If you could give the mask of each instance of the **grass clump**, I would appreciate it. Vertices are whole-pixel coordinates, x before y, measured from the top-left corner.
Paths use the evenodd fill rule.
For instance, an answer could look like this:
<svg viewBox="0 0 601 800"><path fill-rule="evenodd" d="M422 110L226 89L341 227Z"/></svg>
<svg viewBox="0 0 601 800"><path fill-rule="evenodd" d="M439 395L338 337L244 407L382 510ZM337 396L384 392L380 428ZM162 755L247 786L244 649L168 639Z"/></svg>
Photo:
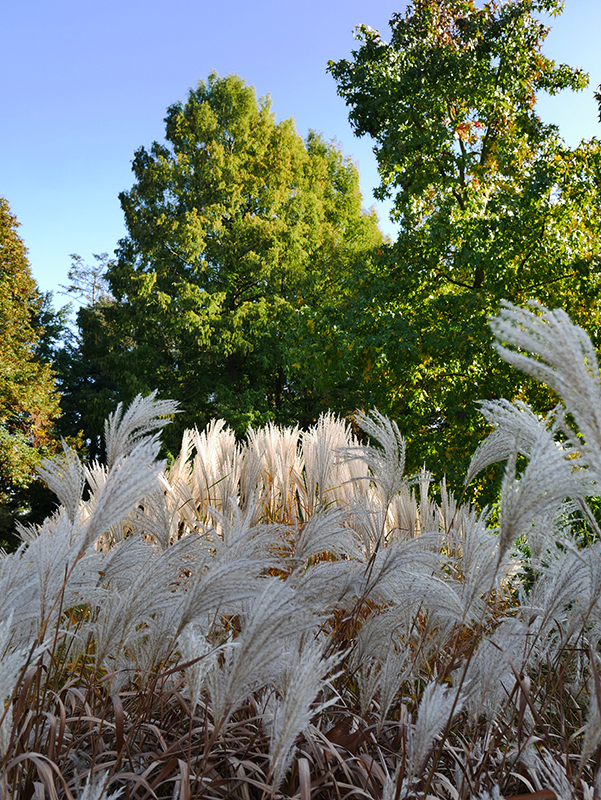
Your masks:
<svg viewBox="0 0 601 800"><path fill-rule="evenodd" d="M496 798L539 792L538 797L594 797L601 750L601 544L589 502L597 496L601 470L601 380L590 340L561 312L505 306L493 324L503 357L551 385L564 403L542 420L522 404L498 401L482 404L493 431L474 455L467 482L492 462L506 461L497 526L448 493L443 483L434 502L429 473L405 475L404 443L394 423L375 412L356 416L371 443L361 445L345 422L326 414L310 431L272 426L251 432L241 444L221 421L185 434L180 455L169 468L158 460L158 430L176 409L170 402L138 398L126 412L120 406L106 425L107 463L82 466L71 449L43 464L41 473L61 501L56 513L38 528L21 529L22 547L0 559L0 595L5 614L0 626L0 693L4 701L0 726L0 797L24 799L195 798L383 798Z"/></svg>

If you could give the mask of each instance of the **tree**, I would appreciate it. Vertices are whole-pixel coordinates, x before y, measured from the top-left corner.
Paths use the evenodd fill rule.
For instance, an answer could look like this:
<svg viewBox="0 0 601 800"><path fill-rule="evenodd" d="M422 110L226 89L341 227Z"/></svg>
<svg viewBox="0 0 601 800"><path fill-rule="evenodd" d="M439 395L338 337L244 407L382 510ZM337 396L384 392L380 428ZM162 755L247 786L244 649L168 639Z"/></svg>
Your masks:
<svg viewBox="0 0 601 800"><path fill-rule="evenodd" d="M137 150L133 163L135 186L120 196L129 235L120 242L115 262L108 265L107 278L114 300L102 299L79 312L83 355L98 369L105 404L159 388L163 396L180 400L182 411L171 435L175 442L183 425L204 424L213 416L224 417L238 432L271 419L307 421L318 414L290 364L290 332L294 330L299 308L320 306L335 296L355 262L382 241L374 211L362 211L357 169L335 144L327 143L314 131L302 140L290 119L276 124L268 97L257 102L255 91L236 76L220 78L214 73L189 94L187 101L169 106L166 118L166 142ZM97 429L106 414L106 407L93 409Z"/></svg>
<svg viewBox="0 0 601 800"><path fill-rule="evenodd" d="M106 275L110 261L108 253L104 252L100 254L93 254L95 263L91 265L87 264L79 254L71 254L72 263L68 273L68 278L70 282L69 286L60 285L66 293L77 296L79 300L89 305L94 305L99 302L112 299L109 290Z"/></svg>
<svg viewBox="0 0 601 800"><path fill-rule="evenodd" d="M44 315L49 322L48 298L41 295L32 276L25 247L17 232L18 223L6 199L0 197L0 339L2 346L0 353L0 540L5 544L9 540L15 515L23 511L24 491L32 482L36 464L52 444L52 424L59 414L59 401L51 366L44 358L44 331L39 318Z"/></svg>
<svg viewBox="0 0 601 800"><path fill-rule="evenodd" d="M556 64L540 51L548 30L535 18L536 12L560 13L560 0L504 0L478 8L472 0L418 0L406 13L392 16L390 43L365 25L357 31L361 44L350 59L328 65L350 109L349 118L357 135L371 135L381 177L380 197L391 197L400 230L397 242L385 251L373 271L356 276L363 312L347 315L345 329L346 347L335 362L348 371L350 360L367 366L362 393L399 420L416 453L440 474L449 473L457 487L483 430L474 400L507 396L522 397L544 412L555 399L511 370L493 353L487 321L504 297L518 304L533 296L549 307L562 306L600 342L601 237L599 208L601 172L600 144L594 139L572 150L562 141L555 126L544 124L534 110L538 91L583 90L588 79L580 70Z"/></svg>

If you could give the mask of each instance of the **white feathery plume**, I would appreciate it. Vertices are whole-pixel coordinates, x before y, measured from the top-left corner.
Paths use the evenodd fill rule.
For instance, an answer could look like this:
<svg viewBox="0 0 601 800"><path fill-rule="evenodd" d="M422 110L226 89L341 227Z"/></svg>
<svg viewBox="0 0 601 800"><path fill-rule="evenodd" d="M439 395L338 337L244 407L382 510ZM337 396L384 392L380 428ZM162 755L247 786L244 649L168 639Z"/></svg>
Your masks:
<svg viewBox="0 0 601 800"><path fill-rule="evenodd" d="M300 431L298 427L279 427L271 423L259 430L249 429L247 433L248 447L254 449L257 456L261 457L263 466L264 510L271 520L284 520L294 518L297 493L305 491L302 477L303 469L302 457L299 451Z"/></svg>
<svg viewBox="0 0 601 800"><path fill-rule="evenodd" d="M277 676L281 669L284 652L304 632L317 627L320 621L298 605L296 593L283 581L276 579L265 579L264 588L247 607L242 614L242 629L231 649L224 653L223 664L214 665L207 675L207 681L217 724L222 721L238 707L250 693L259 689Z"/></svg>
<svg viewBox="0 0 601 800"><path fill-rule="evenodd" d="M193 431L187 428L183 433L179 454L172 463L165 471L165 477L169 485L174 487L181 482L187 485L190 483L192 472L192 456L194 449Z"/></svg>
<svg viewBox="0 0 601 800"><path fill-rule="evenodd" d="M351 660L354 669L371 660L381 663L385 658L387 653L401 645L405 634L407 633L411 623L407 626L404 620L399 616L397 607L390 607L371 615L363 622L357 636Z"/></svg>
<svg viewBox="0 0 601 800"><path fill-rule="evenodd" d="M539 438L541 425L552 428L554 434L555 411L550 413L544 420L535 414L526 403L518 400L511 402L505 399L479 402L480 412L494 429L477 448L472 457L465 482L466 487L475 478L478 473L490 465L507 459L515 452L529 457Z"/></svg>
<svg viewBox="0 0 601 800"><path fill-rule="evenodd" d="M439 509L439 526L441 533L445 536L451 535L454 526L457 521L458 515L462 512L469 514L470 512L469 500L460 510L456 500L452 492L448 490L445 477L443 477L440 486L441 501Z"/></svg>
<svg viewBox="0 0 601 800"><path fill-rule="evenodd" d="M569 575L577 582L572 589L572 597L566 602L567 590L563 594L563 611L564 621L562 633L564 637L577 637L586 629L588 641L594 641L595 631L601 625L601 545L597 542L579 550L576 543L565 538L562 543L565 551L550 565L543 578L547 578L547 572L561 585L565 583L565 575ZM557 604L557 598L551 601Z"/></svg>
<svg viewBox="0 0 601 800"><path fill-rule="evenodd" d="M378 684L379 700L378 718L380 730L384 722L389 710L397 698L400 689L403 683L411 677L412 668L410 651L407 649L397 650L391 647L381 665Z"/></svg>
<svg viewBox="0 0 601 800"><path fill-rule="evenodd" d="M461 621L468 624L474 623L481 617L486 605L484 599L492 589L497 588L503 576L502 571L497 568L498 537L492 535L488 540L480 543L470 555L470 561L462 565L463 573L457 589L459 596L459 603L462 610Z"/></svg>
<svg viewBox="0 0 601 800"><path fill-rule="evenodd" d="M370 469L365 459L359 457L362 447L355 437L351 436L347 445L338 448L336 452L336 466L341 478L341 482L332 492L340 505L351 507L365 503L369 497L374 496L374 488L371 482Z"/></svg>
<svg viewBox="0 0 601 800"><path fill-rule="evenodd" d="M206 514L209 508L215 509L225 514L237 501L242 467L241 451L233 431L221 420L212 420L204 431L200 432L195 428L192 432L192 439L195 450L191 482L192 492L196 506Z"/></svg>
<svg viewBox="0 0 601 800"><path fill-rule="evenodd" d="M41 529L41 525L31 524L24 524L16 520L15 527L15 531L22 543L29 543L35 540L39 535ZM2 547L0 554L0 558L5 558L8 554Z"/></svg>
<svg viewBox="0 0 601 800"><path fill-rule="evenodd" d="M563 503L552 504L542 513L535 517L527 531L525 536L529 552L529 567L536 572L543 568L560 556L561 550L556 546L560 543L563 547L571 538L569 516L581 508L574 501L567 501Z"/></svg>
<svg viewBox="0 0 601 800"><path fill-rule="evenodd" d="M13 634L14 626L12 612L4 621L0 621L0 717L4 711L4 704L15 688L15 683L23 666L27 661L30 654L31 642L26 645L15 646ZM39 656L39 648L35 655Z"/></svg>
<svg viewBox="0 0 601 800"><path fill-rule="evenodd" d="M160 445L154 436L142 440L126 455L119 456L109 472L105 482L94 499L92 512L83 530L79 543L79 552L82 553L113 525L120 523L129 512L145 497L158 489L160 475L165 463L156 461Z"/></svg>
<svg viewBox="0 0 601 800"><path fill-rule="evenodd" d="M206 677L210 669L215 667L216 661L219 655L224 650L223 646L216 646L207 640L206 631L197 623L191 623L186 626L179 635L177 643L184 663L195 661L184 669L190 702L191 712L194 713L206 684Z"/></svg>
<svg viewBox="0 0 601 800"><path fill-rule="evenodd" d="M39 633L44 625L50 623L48 616L53 606L55 615L59 613L60 608L56 601L64 585L65 580L77 557L73 550L73 541L76 537L76 527L70 521L67 513L62 507L57 515L42 526L39 536L29 544L25 556L32 564L36 577L36 587L29 600L31 607L35 601L37 608L36 633Z"/></svg>
<svg viewBox="0 0 601 800"><path fill-rule="evenodd" d="M425 586L425 592L429 591L427 587L428 580L434 580L434 576L438 569L438 554L431 546L432 540L437 541L440 537L423 535L419 537L402 541L394 541L379 549L372 557L364 576L362 594L367 597L373 594L373 599L379 598L385 602L403 602L406 595L415 597L419 586ZM433 597L440 591L446 594L446 588L441 588L437 586L430 589ZM437 583L442 583L442 579L436 578ZM422 596L420 591L419 596L421 601Z"/></svg>
<svg viewBox="0 0 601 800"><path fill-rule="evenodd" d="M375 409L368 414L358 411L355 416L357 423L379 446L370 445L345 448L344 454L349 458L357 458L363 460L369 468L372 479L381 491L384 504L387 509L394 496L399 492L406 482L404 474L405 464L405 441L401 435L395 422L390 420Z"/></svg>
<svg viewBox="0 0 601 800"><path fill-rule="evenodd" d="M99 494L107 480L109 472L108 468L96 460L88 465L84 466L84 474L91 491L91 495L86 505L86 509L89 516L94 506L95 497Z"/></svg>
<svg viewBox="0 0 601 800"><path fill-rule="evenodd" d="M583 329L572 323L566 313L559 309L551 311L535 301L529 301L530 310L503 301L499 315L491 320L491 327L498 341L495 346L500 355L509 363L545 383L557 393L574 419L586 444L574 440L574 446L582 449L583 457L593 469L597 480L601 479L601 381L596 353L591 341ZM528 352L533 355L526 355L519 350Z"/></svg>
<svg viewBox="0 0 601 800"><path fill-rule="evenodd" d="M397 790L397 786L400 774L401 767L403 762L399 759L395 770L392 775L388 774L386 776L382 791L381 800L403 800L407 797L409 786L406 778L403 779L400 789Z"/></svg>
<svg viewBox="0 0 601 800"><path fill-rule="evenodd" d="M409 785L418 775L420 768L422 768L434 741L444 730L449 720L461 711L462 703L457 696L457 690L432 681L426 686L420 701L416 724L409 726L407 741L407 780Z"/></svg>
<svg viewBox="0 0 601 800"><path fill-rule="evenodd" d="M500 789L498 785L494 785L490 792L486 790L482 791L474 800L504 800L504 798L501 794Z"/></svg>
<svg viewBox="0 0 601 800"><path fill-rule="evenodd" d="M430 500L429 491L432 480L432 474L423 466L415 479L419 485L420 495L419 511L420 515L420 533L423 534L439 531L439 520L440 514L438 506L434 501Z"/></svg>
<svg viewBox="0 0 601 800"><path fill-rule="evenodd" d="M200 570L189 583L181 601L181 628L197 620L203 620L210 613L214 614L218 610L222 613L237 613L242 603L254 597L257 592L257 577L264 567L264 561L243 558L232 560L217 557L205 571Z"/></svg>
<svg viewBox="0 0 601 800"><path fill-rule="evenodd" d="M532 632L520 620L509 618L502 622L490 637L484 637L469 662L465 676L463 695L469 718L476 722L480 716L485 716L490 725L502 710L516 682L515 669L519 674L526 669L531 648Z"/></svg>
<svg viewBox="0 0 601 800"><path fill-rule="evenodd" d="M532 445L529 462L521 476L516 478L517 450L509 456L501 493L500 512L499 561L518 537L526 532L536 517L546 512L550 505L558 507L568 498L582 497L583 491L582 483L571 461L565 457L565 453L554 439L552 433L541 425L538 429L538 436Z"/></svg>
<svg viewBox="0 0 601 800"><path fill-rule="evenodd" d="M18 678L24 667L28 663L35 663L47 648L45 644L34 648L30 642L24 645L15 645L13 633L14 629L13 616L11 612L4 621L0 621L0 755L0 759L6 755L9 745L13 719L12 712L12 705L6 703L14 690Z"/></svg>
<svg viewBox="0 0 601 800"><path fill-rule="evenodd" d="M128 516L128 522L131 526L132 533L138 536L149 537L164 550L168 548L170 544L178 538L180 515L179 511L180 507L176 491L170 488L154 491L145 497L140 507L134 509Z"/></svg>
<svg viewBox="0 0 601 800"><path fill-rule="evenodd" d="M175 597L171 597L158 607L154 608L151 614L146 615L144 623L139 632L140 636L130 636L126 647L117 652L116 657L107 659L116 674L112 677L111 690L116 691L130 682L132 676L142 676L142 679L147 678L157 666L165 664L173 653L178 632L181 615L180 610Z"/></svg>
<svg viewBox="0 0 601 800"><path fill-rule="evenodd" d="M81 504L85 480L83 468L76 452L62 440L63 454L44 459L36 470L38 475L47 483L49 488L54 492L63 506L71 522L73 522Z"/></svg>
<svg viewBox="0 0 601 800"><path fill-rule="evenodd" d="M581 632L583 622L582 613L587 619L591 609L590 598L587 591L590 585L590 577L587 566L576 549L566 541L567 546L557 550L556 556L540 573L528 597L524 600L521 610L522 617L527 622L534 620L530 627L537 633L536 639L541 659L554 640L553 632L561 628L561 638L558 646L564 646L570 637Z"/></svg>
<svg viewBox="0 0 601 800"><path fill-rule="evenodd" d="M3 718L0 714L0 759L4 759L9 749L14 718L13 715L13 707L11 703L3 703Z"/></svg>
<svg viewBox="0 0 601 800"><path fill-rule="evenodd" d="M116 665L124 647L137 648L137 659L149 661L153 647L157 657L166 650L169 641L174 642L183 624L182 619L189 592L175 592L183 570L197 567L199 560L202 566L202 549L194 537L185 537L163 552L147 542L131 537L102 556L102 584L90 591L86 600L90 606L97 609L97 616L82 628L96 640L95 652L98 664ZM139 640L149 636L145 656L139 645Z"/></svg>
<svg viewBox="0 0 601 800"><path fill-rule="evenodd" d="M263 463L261 454L255 448L249 446L247 441L240 446L240 468L239 501L240 507L245 510L251 506L254 512L250 523L254 525L259 523L263 515L263 505L262 501L263 491Z"/></svg>
<svg viewBox="0 0 601 800"><path fill-rule="evenodd" d="M109 770L105 770L104 772L100 772L93 775L89 774L83 789L77 796L77 800L117 800L123 793L124 789L120 788L108 795L105 787L106 777Z"/></svg>
<svg viewBox="0 0 601 800"><path fill-rule="evenodd" d="M154 546L140 536L131 536L111 547L106 553L102 553L100 570L102 574L100 583L124 591L131 585L132 579L139 578L141 573L146 573L147 578L151 560L158 555Z"/></svg>
<svg viewBox="0 0 601 800"><path fill-rule="evenodd" d="M601 683L599 683L599 659L597 655L591 651L590 656L595 659L595 663L591 664L593 673L589 679L588 684L589 705L586 722L586 727L584 739L581 752L581 765L584 765L601 743Z"/></svg>
<svg viewBox="0 0 601 800"><path fill-rule="evenodd" d="M560 753L554 755L545 749L539 749L531 745L524 748L520 761L525 766L534 785L538 791L551 789L555 793L557 800L572 800L576 795L575 789L568 779L565 764L558 763L558 759L564 759Z"/></svg>
<svg viewBox="0 0 601 800"><path fill-rule="evenodd" d="M463 622L475 621L480 617L485 606L483 598L493 589L497 587L504 576L503 571L498 569L498 554L499 540L495 532L487 527L487 511L479 515L464 505L455 512L453 525L447 531L444 537L444 546L448 555L447 564L460 585L455 585L463 611ZM504 565L508 567L510 562L506 557Z"/></svg>
<svg viewBox="0 0 601 800"><path fill-rule="evenodd" d="M356 676L359 694L360 708L360 714L364 717L367 713L378 691L380 683L380 678L381 662L375 658L365 659L357 671Z"/></svg>
<svg viewBox="0 0 601 800"><path fill-rule="evenodd" d="M346 561L323 561L313 564L307 569L299 568L288 578L288 582L294 587L302 607L311 613L322 613L336 608L350 610L355 603L359 592L365 567L359 562Z"/></svg>
<svg viewBox="0 0 601 800"><path fill-rule="evenodd" d="M350 526L358 533L362 546L363 556L367 561L380 546L387 533L388 510L378 497L373 493L361 496L359 501L350 508L349 521Z"/></svg>
<svg viewBox="0 0 601 800"><path fill-rule="evenodd" d="M347 472L337 456L338 451L351 445L351 434L349 425L331 412L320 415L316 424L301 434L302 458L304 465L304 484L306 488L305 503L308 514L313 515L317 509L338 503L341 495L340 488L347 476Z"/></svg>
<svg viewBox="0 0 601 800"><path fill-rule="evenodd" d="M114 587L106 589L97 588L94 593L98 611L96 619L83 626L92 636L95 643L94 654L97 667L107 667L110 672L124 647L145 634L140 630L140 626L147 623L150 618L148 611L150 599L147 595L140 596L140 584L121 591Z"/></svg>
<svg viewBox="0 0 601 800"><path fill-rule="evenodd" d="M378 582L371 590L371 598L398 605L406 604L413 607L420 607L442 629L448 624L452 625L463 619L463 608L460 598L460 586L454 581L440 576L442 572L436 573L431 570L422 570L416 557L414 565L409 560L411 551L405 549L400 559L395 558L396 565L394 569L386 569L378 577ZM427 562L427 554L419 554L418 558L422 558ZM388 546L384 552L392 549ZM408 562L410 567L403 565Z"/></svg>
<svg viewBox="0 0 601 800"><path fill-rule="evenodd" d="M56 602L64 588L63 608L66 603L77 602L73 595L75 591L80 591L90 580L85 571L93 566L89 559L74 568L78 554L77 540L79 528L70 522L66 511L62 508L40 526L38 536L27 545L23 544L16 552L0 561L0 602L14 614L15 635L25 642L32 637L37 637L44 628L55 622L62 603ZM70 572L70 578L65 586L65 579ZM50 620L51 610L54 616Z"/></svg>
<svg viewBox="0 0 601 800"><path fill-rule="evenodd" d="M340 655L324 659L323 652L325 643L316 641L312 636L302 637L298 646L289 653L289 660L280 677L281 698L276 701L271 730L269 755L273 786L277 791L289 768L297 739L313 718L325 710L335 699L314 705L314 701L325 686L325 679L340 659Z"/></svg>
<svg viewBox="0 0 601 800"><path fill-rule="evenodd" d="M273 550L281 544L282 526L270 524L253 524L257 516L255 505L259 498L255 498L242 509L234 498L230 498L227 508L222 512L214 508L208 507L207 512L208 520L214 524L214 530L219 536L223 543L222 558L230 560L264 558L265 562L264 567L266 571L271 566L281 566L280 562L274 557ZM269 560L277 563L269 564Z"/></svg>
<svg viewBox="0 0 601 800"><path fill-rule="evenodd" d="M123 414L123 404L119 403L115 411L110 415L105 423L106 464L110 471L119 460L128 455L150 434L170 423L169 417L177 412L177 402L169 400L156 400L157 390L147 396L137 395Z"/></svg>
<svg viewBox="0 0 601 800"><path fill-rule="evenodd" d="M374 614L365 621L359 632L351 661L353 668L357 670L361 708L361 715L366 713L372 701L378 692L380 696L378 717L381 726L402 684L410 675L411 669L410 663L411 651L402 641L411 627L404 624L394 607L379 614Z"/></svg>
<svg viewBox="0 0 601 800"><path fill-rule="evenodd" d="M405 485L392 500L389 510L388 519L388 533L391 538L402 540L408 538L412 538L420 533L420 520L417 500L414 491Z"/></svg>
<svg viewBox="0 0 601 800"><path fill-rule="evenodd" d="M362 553L358 537L353 529L344 525L348 515L344 509L336 509L314 514L302 528L299 535L294 552L294 559L304 562L313 557L328 552L340 558L361 559Z"/></svg>

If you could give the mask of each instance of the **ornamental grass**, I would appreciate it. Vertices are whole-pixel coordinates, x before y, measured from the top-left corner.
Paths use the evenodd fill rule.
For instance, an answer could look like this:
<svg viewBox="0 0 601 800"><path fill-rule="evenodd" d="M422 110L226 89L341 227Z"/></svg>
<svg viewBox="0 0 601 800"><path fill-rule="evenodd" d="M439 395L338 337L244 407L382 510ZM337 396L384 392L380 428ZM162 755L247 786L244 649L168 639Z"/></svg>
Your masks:
<svg viewBox="0 0 601 800"><path fill-rule="evenodd" d="M20 528L21 547L0 559L0 696L0 798L4 800L217 799L442 798L597 798L601 750L601 534L593 511L601 482L601 379L591 340L563 312L505 304L492 325L502 357L552 388L562 402L543 419L520 402L488 401L481 408L493 431L473 455L466 486L487 466L504 461L505 474L494 516L455 499L444 486L433 486L428 471L406 474L404 442L394 422L373 411L355 416L365 436L359 442L347 422L326 414L308 431L271 425L250 432L241 443L221 421L185 433L180 453L170 466L159 460L160 431L177 407L152 395L117 409L105 425L106 462L84 466L71 449L41 465L40 474L59 498L58 510L38 528Z"/></svg>

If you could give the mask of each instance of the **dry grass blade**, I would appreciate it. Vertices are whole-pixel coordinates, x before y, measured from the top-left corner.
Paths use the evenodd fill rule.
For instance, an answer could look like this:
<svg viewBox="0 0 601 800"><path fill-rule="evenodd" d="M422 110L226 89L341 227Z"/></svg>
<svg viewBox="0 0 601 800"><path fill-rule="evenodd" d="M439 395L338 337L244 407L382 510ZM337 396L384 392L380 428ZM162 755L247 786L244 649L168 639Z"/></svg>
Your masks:
<svg viewBox="0 0 601 800"><path fill-rule="evenodd" d="M310 764L307 758L299 758L297 762L299 779L299 791L301 800L311 800L311 783Z"/></svg>

